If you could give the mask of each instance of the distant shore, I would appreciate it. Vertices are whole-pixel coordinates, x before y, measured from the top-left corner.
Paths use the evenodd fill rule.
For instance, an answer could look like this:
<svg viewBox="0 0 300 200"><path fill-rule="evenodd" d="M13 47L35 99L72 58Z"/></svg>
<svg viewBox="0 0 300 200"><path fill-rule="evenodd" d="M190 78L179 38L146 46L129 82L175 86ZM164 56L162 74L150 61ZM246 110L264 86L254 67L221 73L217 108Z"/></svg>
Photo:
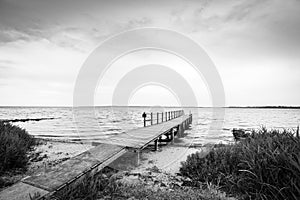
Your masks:
<svg viewBox="0 0 300 200"><path fill-rule="evenodd" d="M254 109L252 108L257 109L300 109L300 106L230 106L228 107L224 107L227 108L247 108Z"/></svg>
<svg viewBox="0 0 300 200"><path fill-rule="evenodd" d="M0 106L0 108L71 108L69 109L76 108L97 108L104 107L102 108L114 107L127 108L125 107L136 108L156 108L156 106L142 105L133 106L121 105L116 105L112 106L108 105L98 105L94 106L82 106L78 107L68 106ZM157 106L157 108L226 108L253 108L272 109L300 109L300 106L280 106L282 105L274 106L270 106L267 105L263 106L229 106L221 107L201 106Z"/></svg>

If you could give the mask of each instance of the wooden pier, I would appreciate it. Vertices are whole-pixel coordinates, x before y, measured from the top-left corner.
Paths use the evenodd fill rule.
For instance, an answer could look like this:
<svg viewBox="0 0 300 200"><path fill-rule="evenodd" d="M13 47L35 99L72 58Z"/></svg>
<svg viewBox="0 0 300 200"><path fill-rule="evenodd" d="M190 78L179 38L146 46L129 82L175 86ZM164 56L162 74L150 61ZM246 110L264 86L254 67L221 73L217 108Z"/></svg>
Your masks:
<svg viewBox="0 0 300 200"><path fill-rule="evenodd" d="M182 136L185 129L187 129L192 122L192 114L185 115L183 110L158 113L143 113L144 121L144 127L132 130L125 133L122 133L105 140L101 143L95 143L96 147L93 148L57 165L38 171L30 177L26 177L20 182L0 192L0 200L12 199L19 200L29 200L35 193L39 193L41 195L40 199L48 199L52 196L61 191L73 187L85 177L94 175L99 172L105 167L124 154L128 151L138 152L138 162L139 160L139 153L146 147L153 143L154 145L154 150L157 150L159 142L173 142L176 135L177 136Z"/></svg>

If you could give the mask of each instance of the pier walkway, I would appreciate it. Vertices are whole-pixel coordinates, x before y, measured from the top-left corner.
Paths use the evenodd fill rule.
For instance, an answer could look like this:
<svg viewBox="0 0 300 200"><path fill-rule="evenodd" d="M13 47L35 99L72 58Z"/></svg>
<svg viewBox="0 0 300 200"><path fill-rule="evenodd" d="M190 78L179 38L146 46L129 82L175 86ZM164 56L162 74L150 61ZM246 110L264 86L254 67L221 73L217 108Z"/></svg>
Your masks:
<svg viewBox="0 0 300 200"><path fill-rule="evenodd" d="M180 111L175 111L152 114L154 113L143 114L144 120L144 127L125 132L112 137L102 143L95 143L95 147L74 157L69 159L66 161L51 167L37 171L32 176L24 178L22 181L0 192L0 200L14 199L17 200L30 200L35 194L39 194L41 199L52 199L60 192L75 187L83 178L92 176L100 171L128 151L138 152L138 162L139 160L139 152L153 142L154 144L154 150L157 150L159 142L173 142L176 135L181 137L185 129L187 129L192 122L192 114L186 115L181 109Z"/></svg>

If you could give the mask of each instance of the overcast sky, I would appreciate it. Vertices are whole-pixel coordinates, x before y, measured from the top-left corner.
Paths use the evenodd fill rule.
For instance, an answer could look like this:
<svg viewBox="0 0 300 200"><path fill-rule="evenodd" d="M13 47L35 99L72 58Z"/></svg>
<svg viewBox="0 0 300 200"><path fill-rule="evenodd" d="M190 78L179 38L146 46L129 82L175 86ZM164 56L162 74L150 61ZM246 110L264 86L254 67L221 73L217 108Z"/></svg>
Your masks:
<svg viewBox="0 0 300 200"><path fill-rule="evenodd" d="M23 106L65 106L72 105L74 84L80 68L87 57L102 41L119 32L141 27L158 27L171 29L182 33L190 37L202 46L216 65L224 84L227 106L292 105L300 105L300 0L182 0L178 1L146 0L133 1L125 0L94 1L90 0L81 1L77 0L0 0L0 106L18 105ZM209 94L203 80L192 79L193 75L187 71L188 65L175 56L160 52L150 51L146 51L129 55L119 60L112 65L111 75L107 75L102 85L103 91L98 91L95 99L96 105L106 105L111 103L110 99L115 85L122 75L118 66L128 66L128 71L131 66L145 65L141 60L147 64L155 63L167 65L182 73L195 90L200 105L206 106L211 105ZM176 105L176 96L165 88L156 85L139 88L129 101L133 105L151 104Z"/></svg>

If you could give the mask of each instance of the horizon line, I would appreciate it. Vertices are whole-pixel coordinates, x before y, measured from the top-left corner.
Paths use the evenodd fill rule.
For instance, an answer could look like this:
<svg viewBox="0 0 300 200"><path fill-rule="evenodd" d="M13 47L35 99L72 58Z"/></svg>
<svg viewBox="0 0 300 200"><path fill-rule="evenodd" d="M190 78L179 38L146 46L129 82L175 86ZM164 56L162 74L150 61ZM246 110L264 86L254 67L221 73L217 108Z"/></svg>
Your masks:
<svg viewBox="0 0 300 200"><path fill-rule="evenodd" d="M75 108L87 107L85 108L92 107L155 107L174 108L300 108L300 105L271 105L251 106L162 106L156 105L158 106L146 105L130 105L132 106L124 105L105 105L85 106L51 106L31 105L3 105L5 106L0 106L0 108L15 108L19 107L44 108L70 108L77 107Z"/></svg>

